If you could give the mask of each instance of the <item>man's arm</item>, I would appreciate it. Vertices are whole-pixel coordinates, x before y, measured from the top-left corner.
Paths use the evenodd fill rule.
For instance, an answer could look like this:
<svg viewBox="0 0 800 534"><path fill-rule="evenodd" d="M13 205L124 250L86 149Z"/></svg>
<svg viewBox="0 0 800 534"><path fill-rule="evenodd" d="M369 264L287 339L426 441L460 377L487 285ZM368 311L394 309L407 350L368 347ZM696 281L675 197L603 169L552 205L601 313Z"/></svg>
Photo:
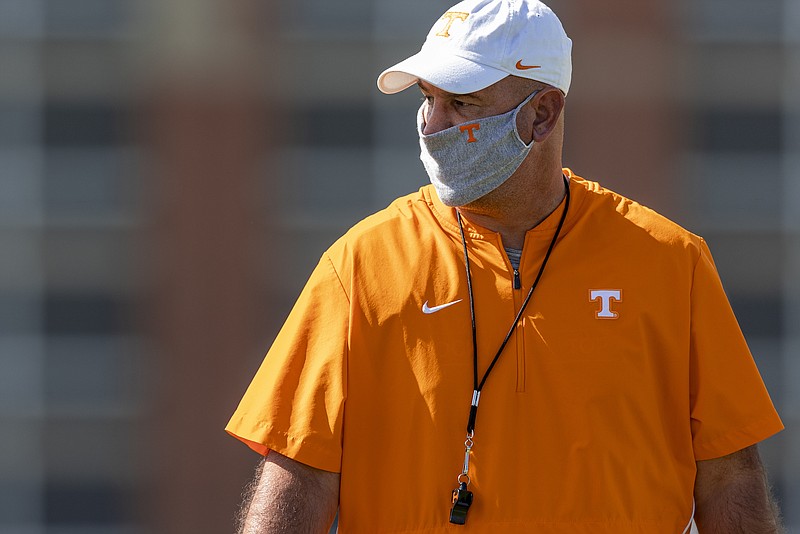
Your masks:
<svg viewBox="0 0 800 534"><path fill-rule="evenodd" d="M695 487L696 512L695 517L699 530L703 534L778 534L783 532L777 505L772 498L767 481L766 474L755 445L723 457L697 462L697 473Z"/></svg>
<svg viewBox="0 0 800 534"><path fill-rule="evenodd" d="M271 451L257 469L255 477L246 491L240 514L238 534L326 534L331 526L338 507L339 486L340 474L319 470Z"/></svg>

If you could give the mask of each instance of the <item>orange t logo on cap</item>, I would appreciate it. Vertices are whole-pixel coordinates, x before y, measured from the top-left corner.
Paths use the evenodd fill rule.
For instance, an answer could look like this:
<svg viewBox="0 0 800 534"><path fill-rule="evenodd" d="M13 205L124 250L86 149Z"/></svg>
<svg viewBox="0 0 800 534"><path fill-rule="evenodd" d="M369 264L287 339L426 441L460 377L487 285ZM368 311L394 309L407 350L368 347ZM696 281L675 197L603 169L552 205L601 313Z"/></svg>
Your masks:
<svg viewBox="0 0 800 534"><path fill-rule="evenodd" d="M448 11L440 18L444 19L448 19L443 29L434 35L438 36L445 37L450 37L449 30L455 20L465 21L469 15L469 12L464 12Z"/></svg>
<svg viewBox="0 0 800 534"><path fill-rule="evenodd" d="M480 130L480 123L472 123L470 124L461 125L458 129L462 132L467 131L468 135L467 143L476 142L477 140L473 134L473 130Z"/></svg>

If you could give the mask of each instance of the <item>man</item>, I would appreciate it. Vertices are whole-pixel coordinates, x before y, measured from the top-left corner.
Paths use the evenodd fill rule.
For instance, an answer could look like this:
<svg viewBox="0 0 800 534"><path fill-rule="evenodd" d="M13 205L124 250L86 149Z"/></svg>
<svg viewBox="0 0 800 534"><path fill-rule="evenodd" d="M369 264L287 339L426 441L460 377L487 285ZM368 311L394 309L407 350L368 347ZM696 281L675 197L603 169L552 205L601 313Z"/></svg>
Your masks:
<svg viewBox="0 0 800 534"><path fill-rule="evenodd" d="M356 225L324 254L226 429L265 457L245 502L242 532L326 532L338 508L341 533L489 532L598 533L776 533L780 528L755 444L783 429L729 306L705 242L648 209L562 169L563 111L571 77L571 43L553 12L536 0L466 0L451 8L434 24L420 52L379 75L378 87L390 94L416 84L425 98L417 116L422 158L432 183Z"/></svg>

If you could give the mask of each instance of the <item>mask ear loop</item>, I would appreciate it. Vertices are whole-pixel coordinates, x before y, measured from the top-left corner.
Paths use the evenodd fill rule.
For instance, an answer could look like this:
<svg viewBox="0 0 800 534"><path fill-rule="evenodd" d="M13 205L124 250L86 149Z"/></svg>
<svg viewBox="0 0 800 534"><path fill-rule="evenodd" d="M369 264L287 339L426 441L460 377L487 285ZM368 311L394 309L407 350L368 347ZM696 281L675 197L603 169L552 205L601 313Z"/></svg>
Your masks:
<svg viewBox="0 0 800 534"><path fill-rule="evenodd" d="M542 89L537 89L517 106L517 107L514 111L512 119L513 119L514 131L516 136L518 140L526 149L530 149L533 145L535 141L532 134L530 143L525 143L522 139L520 135L519 130L517 126L517 117L522 108L530 102L538 93L542 92Z"/></svg>

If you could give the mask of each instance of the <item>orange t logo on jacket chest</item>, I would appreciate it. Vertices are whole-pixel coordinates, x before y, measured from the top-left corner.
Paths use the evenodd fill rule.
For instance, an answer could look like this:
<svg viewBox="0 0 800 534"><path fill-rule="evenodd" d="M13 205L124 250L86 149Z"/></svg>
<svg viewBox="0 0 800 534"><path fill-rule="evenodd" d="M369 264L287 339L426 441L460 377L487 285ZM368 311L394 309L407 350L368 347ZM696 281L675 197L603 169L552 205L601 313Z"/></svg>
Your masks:
<svg viewBox="0 0 800 534"><path fill-rule="evenodd" d="M473 130L480 130L480 123L472 123L470 124L461 125L458 129L462 132L467 131L468 135L467 143L475 142L478 140L474 137Z"/></svg>

